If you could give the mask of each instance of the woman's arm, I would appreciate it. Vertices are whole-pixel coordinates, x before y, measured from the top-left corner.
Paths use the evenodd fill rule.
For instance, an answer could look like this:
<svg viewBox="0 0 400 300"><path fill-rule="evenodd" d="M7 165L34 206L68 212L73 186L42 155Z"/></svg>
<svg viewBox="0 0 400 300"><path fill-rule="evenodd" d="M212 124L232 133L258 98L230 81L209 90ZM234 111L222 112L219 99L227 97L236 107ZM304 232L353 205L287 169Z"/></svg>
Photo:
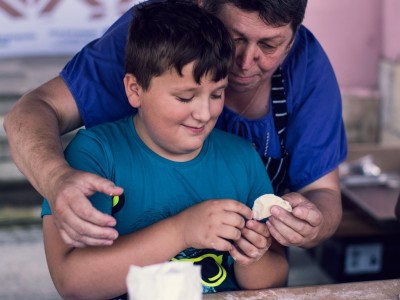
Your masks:
<svg viewBox="0 0 400 300"><path fill-rule="evenodd" d="M74 99L61 77L56 77L34 90L24 95L7 115L4 122L4 127L7 133L13 160L21 171L28 179L39 193L48 199L55 217L54 221L59 229L65 242L73 246L83 246L84 244L99 245L110 244L117 235L115 230L105 226L112 226L116 223L112 217L101 213L92 208L86 197L98 191L110 194L121 194L121 189L116 187L107 180L94 175L76 171L70 167L64 158L60 135L77 128L83 124Z"/></svg>
<svg viewBox="0 0 400 300"><path fill-rule="evenodd" d="M56 77L34 90L22 96L6 117L4 121L4 127L7 133L11 152L13 159L19 168L37 190L46 197L50 196L49 194L48 183L52 181L51 176L56 170L64 168L68 166L64 158L60 135L77 128L82 125L78 110L72 96L64 83L60 77Z"/></svg>

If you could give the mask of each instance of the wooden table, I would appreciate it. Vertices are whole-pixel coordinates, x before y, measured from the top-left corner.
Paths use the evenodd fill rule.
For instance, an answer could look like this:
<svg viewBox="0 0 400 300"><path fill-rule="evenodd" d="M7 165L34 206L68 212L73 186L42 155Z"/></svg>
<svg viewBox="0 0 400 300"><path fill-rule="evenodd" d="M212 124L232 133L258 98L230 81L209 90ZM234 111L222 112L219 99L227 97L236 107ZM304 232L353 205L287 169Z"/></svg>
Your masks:
<svg viewBox="0 0 400 300"><path fill-rule="evenodd" d="M351 283L336 284L315 286L283 288L252 291L228 292L204 295L202 300L274 300L272 299L281 300L341 300L345 299L352 300L400 300L400 279L395 279L393 280L370 281Z"/></svg>
<svg viewBox="0 0 400 300"><path fill-rule="evenodd" d="M366 183L358 185L346 183L346 176L342 177L342 181L341 188L344 202L347 201L355 207L370 222L380 228L385 229L400 229L400 223L396 220L395 213L395 207L400 191L397 180L400 175L400 146L390 146L370 145L366 144L364 145L349 145L347 162L351 164L364 157L368 156L372 159L372 163L379 167L383 176L387 176L393 180L392 184L387 185L382 183L378 184Z"/></svg>

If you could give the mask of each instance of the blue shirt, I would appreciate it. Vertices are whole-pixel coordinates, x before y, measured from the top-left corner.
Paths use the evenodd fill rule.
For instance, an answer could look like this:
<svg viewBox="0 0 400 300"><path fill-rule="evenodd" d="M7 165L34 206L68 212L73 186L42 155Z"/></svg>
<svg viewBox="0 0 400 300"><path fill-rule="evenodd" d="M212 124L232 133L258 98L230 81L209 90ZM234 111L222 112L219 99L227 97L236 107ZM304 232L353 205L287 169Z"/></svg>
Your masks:
<svg viewBox="0 0 400 300"><path fill-rule="evenodd" d="M102 176L113 181L116 185L124 188L123 196L115 198L99 193L94 194L90 199L94 207L103 212L115 216L117 223L116 228L121 235L132 233L166 218L173 216L192 206L209 199L236 199L251 208L255 199L264 194L273 193L272 187L259 156L250 143L234 135L217 130L213 131L205 141L201 151L196 158L186 162L175 162L164 158L155 153L143 143L136 131L131 117L127 117L115 122L102 124L86 130L80 130L65 150L65 157L72 167ZM212 249L197 249L189 248L178 254L174 259L189 261L202 266L203 289L204 293L234 290L238 290L233 271L233 261L228 252L216 251ZM42 215L52 214L46 200L42 208Z"/></svg>
<svg viewBox="0 0 400 300"><path fill-rule="evenodd" d="M282 65L287 100L288 120L285 142L286 149L289 154L288 189L296 191L334 170L346 157L347 146L342 114L341 95L335 75L329 60L321 46L309 30L301 26L296 37L293 47ZM82 118L86 127L113 120L135 113L134 109L128 103L123 85L125 45L128 27L132 16L132 9L114 23L103 36L84 47L65 67L60 74L74 97ZM261 156L280 158L282 154L272 115L272 107L265 117L255 120L247 120L225 107L217 123L217 128L236 134L237 122L241 120L247 130L246 139L253 143Z"/></svg>

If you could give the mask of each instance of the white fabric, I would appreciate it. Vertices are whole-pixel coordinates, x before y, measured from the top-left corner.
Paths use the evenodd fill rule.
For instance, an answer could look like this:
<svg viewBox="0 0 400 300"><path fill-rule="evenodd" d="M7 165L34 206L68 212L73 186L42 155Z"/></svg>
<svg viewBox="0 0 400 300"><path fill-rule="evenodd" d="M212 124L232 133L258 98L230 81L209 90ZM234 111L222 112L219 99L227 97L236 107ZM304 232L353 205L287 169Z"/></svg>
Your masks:
<svg viewBox="0 0 400 300"><path fill-rule="evenodd" d="M152 300L156 299L161 300L185 300L189 299L194 300L202 300L201 267L188 262L175 262L173 261L164 263L142 267L131 265L127 277L127 283L129 299L132 300Z"/></svg>

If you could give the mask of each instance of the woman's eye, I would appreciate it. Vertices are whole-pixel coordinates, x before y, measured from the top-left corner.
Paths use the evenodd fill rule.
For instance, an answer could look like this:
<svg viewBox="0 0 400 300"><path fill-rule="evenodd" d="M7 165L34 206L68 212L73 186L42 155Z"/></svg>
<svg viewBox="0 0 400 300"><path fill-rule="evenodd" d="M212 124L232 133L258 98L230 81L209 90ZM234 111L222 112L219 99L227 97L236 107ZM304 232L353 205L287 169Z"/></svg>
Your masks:
<svg viewBox="0 0 400 300"><path fill-rule="evenodd" d="M261 42L260 47L266 49L271 49L276 48L268 44L262 43Z"/></svg>
<svg viewBox="0 0 400 300"><path fill-rule="evenodd" d="M260 44L259 45L259 46L263 52L271 52L275 50L277 48L274 46L272 46L268 44L262 43Z"/></svg>

